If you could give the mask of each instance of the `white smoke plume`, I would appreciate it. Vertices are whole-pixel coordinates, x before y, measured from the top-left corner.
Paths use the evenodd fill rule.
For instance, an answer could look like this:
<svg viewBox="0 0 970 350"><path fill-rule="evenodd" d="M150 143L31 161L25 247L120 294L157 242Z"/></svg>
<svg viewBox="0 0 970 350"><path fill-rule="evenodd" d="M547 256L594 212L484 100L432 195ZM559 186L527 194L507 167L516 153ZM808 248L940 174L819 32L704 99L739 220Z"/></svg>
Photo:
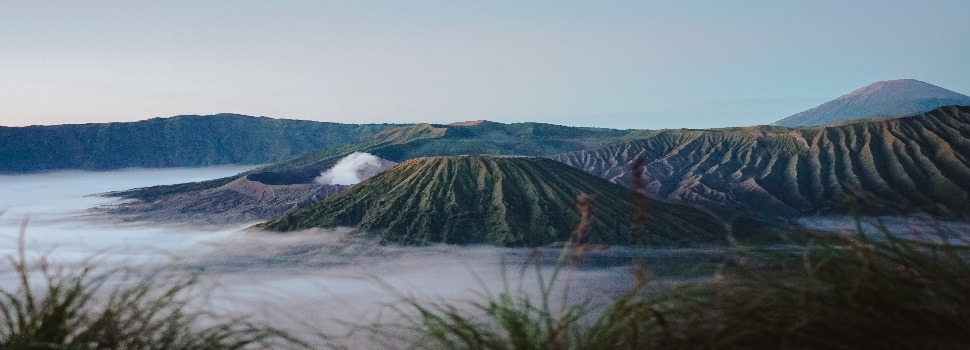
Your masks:
<svg viewBox="0 0 970 350"><path fill-rule="evenodd" d="M323 172L315 180L316 183L327 185L352 185L360 182L394 166L397 163L380 158L368 153L360 152L355 152L340 160L331 168Z"/></svg>

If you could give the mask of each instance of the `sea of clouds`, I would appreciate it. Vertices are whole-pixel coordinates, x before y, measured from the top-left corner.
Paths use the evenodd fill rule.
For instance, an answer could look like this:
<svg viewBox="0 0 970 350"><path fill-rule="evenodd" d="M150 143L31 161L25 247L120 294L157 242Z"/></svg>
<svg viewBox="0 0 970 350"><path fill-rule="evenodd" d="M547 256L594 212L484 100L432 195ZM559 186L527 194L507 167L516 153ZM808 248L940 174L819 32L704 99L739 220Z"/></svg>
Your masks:
<svg viewBox="0 0 970 350"><path fill-rule="evenodd" d="M464 247L441 245L426 247L405 247L385 245L351 234L349 229L315 230L286 234L247 231L254 222L218 227L171 223L115 221L87 209L115 202L119 199L91 195L132 188L204 180L231 175L250 169L246 167L212 167L171 169L136 169L102 172L59 172L40 174L0 175L0 255L16 254L19 234L24 227L27 253L31 257L47 256L53 263L66 265L86 263L93 257L104 267L124 266L152 273L159 271L197 273L208 290L214 307L229 314L249 315L276 325L312 333L319 330L341 333L348 329L338 321L359 322L377 317L386 309L385 304L410 296L432 300L479 300L483 295L511 288L535 295L538 290L536 273L549 274L560 252L555 248L535 250L481 246ZM567 279L571 286L564 298L608 298L623 292L632 285L630 261L636 252L616 248L591 254L591 265L569 270ZM541 268L521 268L540 261ZM684 254L656 251L652 254Z"/></svg>
<svg viewBox="0 0 970 350"><path fill-rule="evenodd" d="M539 288L538 274L548 277L561 254L558 248L536 249L438 245L426 247L406 247L382 244L352 233L350 229L312 230L285 234L251 231L252 222L223 226L196 226L188 224L151 222L122 222L88 209L119 201L96 194L133 188L205 180L237 174L251 167L224 167L157 169L133 169L103 172L70 171L22 175L0 175L0 257L17 253L19 233L24 229L27 256L34 258L45 256L55 265L89 264L92 258L103 268L128 267L149 275L161 271L173 276L197 274L214 310L232 316L243 315L310 336L322 331L337 337L350 333L344 322L365 323L386 316L387 306L407 296L426 300L479 301L485 296L509 289L537 296ZM699 262L716 261L725 251L714 248L644 249L613 247L590 252L581 264L567 268L555 288L557 301L589 299L604 302L628 290L632 283L632 260L645 257L657 285L682 282L681 268L691 269ZM361 170L389 166L370 154L356 154L325 174L335 183L358 182L373 174ZM844 217L819 217L802 220L805 225L837 231L852 231L855 221ZM913 222L885 217L883 221L902 232L914 226ZM0 285L15 283L6 266L0 266ZM950 229L965 230L969 225L962 223L938 223ZM359 341L348 335L347 343Z"/></svg>

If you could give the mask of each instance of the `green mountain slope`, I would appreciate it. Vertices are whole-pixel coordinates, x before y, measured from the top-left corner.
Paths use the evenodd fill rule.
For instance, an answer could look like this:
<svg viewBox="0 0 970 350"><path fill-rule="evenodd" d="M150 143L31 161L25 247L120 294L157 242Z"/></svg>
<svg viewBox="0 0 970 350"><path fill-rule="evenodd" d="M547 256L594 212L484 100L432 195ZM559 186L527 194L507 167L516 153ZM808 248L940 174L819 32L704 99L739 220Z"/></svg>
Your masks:
<svg viewBox="0 0 970 350"><path fill-rule="evenodd" d="M652 200L646 201L651 213L642 230L632 229L633 215L638 208L632 191L558 162L541 158L472 156L450 156L412 159L323 201L257 226L263 230L288 231L319 227L351 226L362 232L370 232L389 242L420 245L432 243L470 244L485 243L507 246L537 246L567 240L580 223L580 215L577 209L577 198L584 193L593 197L590 209L591 223L587 236L590 242L619 244L642 242L658 244L673 243L710 242L724 239L725 227L708 214L689 207Z"/></svg>
<svg viewBox="0 0 970 350"><path fill-rule="evenodd" d="M761 127L714 130L668 130L651 137L592 150L556 155L555 159L620 184L631 185L630 165L638 156L646 159L649 193L664 199L690 202L730 216L738 212L753 211L776 215L800 215L824 213L852 214L850 198L857 198L859 211L868 214L891 214L921 211L947 216L964 216L970 213L970 107L950 106L908 118L868 121L832 126L795 129L775 127Z"/></svg>
<svg viewBox="0 0 970 350"><path fill-rule="evenodd" d="M204 166L224 164L260 164L276 162L311 150L340 145L366 138L394 125L377 124L367 125L342 124L296 120L276 119L229 114L208 116L180 116L168 118L157 118L138 122L18 127L0 127L0 173L34 172L61 169L105 170L132 167L167 167Z"/></svg>

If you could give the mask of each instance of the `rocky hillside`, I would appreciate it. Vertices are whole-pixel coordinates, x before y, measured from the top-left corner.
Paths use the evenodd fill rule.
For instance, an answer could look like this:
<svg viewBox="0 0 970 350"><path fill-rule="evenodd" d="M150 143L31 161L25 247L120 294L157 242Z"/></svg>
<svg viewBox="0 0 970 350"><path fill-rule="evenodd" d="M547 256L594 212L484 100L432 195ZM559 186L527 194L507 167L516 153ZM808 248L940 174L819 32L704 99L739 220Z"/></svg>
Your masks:
<svg viewBox="0 0 970 350"><path fill-rule="evenodd" d="M180 116L168 118L158 118L136 122L20 127L0 127L0 173L36 172L63 169L101 170L134 167L185 167L227 164L261 164L277 162L311 150L341 145L372 136L393 125L379 124L361 125L278 119L228 114L206 116Z"/></svg>
<svg viewBox="0 0 970 350"><path fill-rule="evenodd" d="M580 224L581 213L577 206L582 193L592 197L589 207L590 226L585 238L591 243L648 243L659 244L709 242L723 240L726 228L710 215L690 207L641 198L639 205L632 191L551 160L539 158L475 156L450 156L412 159L323 201L257 226L264 230L287 231L321 227L353 226L359 231L373 234L388 242L421 245L433 243L470 244L486 243L507 246L536 246L566 241ZM649 208L649 215L640 229L634 229L633 215L642 207Z"/></svg>
<svg viewBox="0 0 970 350"><path fill-rule="evenodd" d="M761 127L708 130L667 130L653 137L618 144L598 149L557 155L552 158L628 187L631 183L630 164L639 156L646 160L649 193L663 199L689 202L728 215L748 211L787 216L826 213L853 213L852 199L858 200L858 209L864 213L875 214L922 211L940 215L966 216L970 211L970 107L950 106L907 118L859 122L837 126L791 129L776 127Z"/></svg>
<svg viewBox="0 0 970 350"><path fill-rule="evenodd" d="M861 88L811 109L807 110L777 121L776 125L792 127L811 126L819 126L866 118L887 117L903 117L924 113L943 106L958 105L970 105L970 97L930 84L918 80L908 79L880 81Z"/></svg>

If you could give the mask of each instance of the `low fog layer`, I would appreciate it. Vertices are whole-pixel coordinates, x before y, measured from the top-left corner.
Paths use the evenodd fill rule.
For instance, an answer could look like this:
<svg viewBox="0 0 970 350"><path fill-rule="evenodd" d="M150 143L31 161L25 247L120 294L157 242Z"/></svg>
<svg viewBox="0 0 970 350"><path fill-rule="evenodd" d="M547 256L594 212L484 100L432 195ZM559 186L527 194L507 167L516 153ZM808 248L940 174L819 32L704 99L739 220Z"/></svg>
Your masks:
<svg viewBox="0 0 970 350"><path fill-rule="evenodd" d="M56 264L77 263L96 255L103 265L134 266L153 271L202 272L202 283L207 284L217 309L234 314L248 314L299 330L306 322L329 331L343 330L333 319L361 321L380 315L381 303L395 301L406 295L435 299L474 299L487 291L498 293L508 283L512 288L535 292L537 288L533 269L525 269L520 280L520 267L536 258L550 265L556 260L558 249L509 249L483 246L463 247L441 245L421 248L380 245L368 239L348 236L348 230L314 230L288 234L281 234L245 231L252 223L220 227L147 223L112 223L90 214L87 208L112 203L115 199L87 195L144 186L203 180L236 174L247 169L236 166L198 169L137 170L103 172L64 172L0 177L0 189L5 195L0 202L0 253L5 255L16 252L16 240L21 225L29 215L26 237L28 253L33 256L48 254ZM571 298L601 298L623 292L632 285L629 261L636 252L615 248L591 254L587 265L569 273ZM686 255L709 254L702 250Z"/></svg>
<svg viewBox="0 0 970 350"><path fill-rule="evenodd" d="M360 152L355 152L339 160L333 167L321 173L314 181L323 185L354 185L394 166L396 163L380 158L368 153Z"/></svg>
<svg viewBox="0 0 970 350"><path fill-rule="evenodd" d="M126 252L144 256L149 250L162 251L178 248L205 237L211 237L219 233L181 228L177 229L139 225L121 226L108 224L89 215L87 209L116 201L116 199L92 196L94 194L139 187L197 181L232 175L251 169L251 166L227 166L223 167L159 169L138 169L104 172L91 172L71 171L24 175L0 175L0 211L6 211L0 218L0 253L5 254L14 251L17 233L24 220L29 218L27 241L30 248L36 250L46 250L57 248L58 255L64 257L68 255L86 256L107 250L112 254L122 254Z"/></svg>

